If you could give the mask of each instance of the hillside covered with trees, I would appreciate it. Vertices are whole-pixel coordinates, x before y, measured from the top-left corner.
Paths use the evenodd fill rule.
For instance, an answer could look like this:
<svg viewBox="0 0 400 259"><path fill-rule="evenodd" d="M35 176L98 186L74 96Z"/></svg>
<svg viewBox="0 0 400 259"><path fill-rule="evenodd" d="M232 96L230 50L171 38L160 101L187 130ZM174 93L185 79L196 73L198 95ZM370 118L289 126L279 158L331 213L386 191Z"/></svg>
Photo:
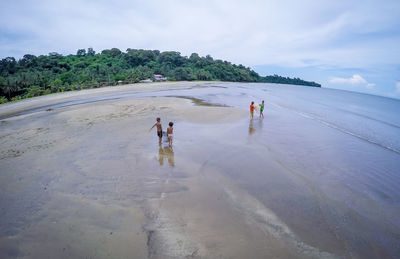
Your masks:
<svg viewBox="0 0 400 259"><path fill-rule="evenodd" d="M242 65L236 65L226 61L214 60L211 56L201 57L194 52L190 57L182 56L179 52L171 51L161 52L157 50L127 49L125 53L116 48L108 49L96 54L93 48L86 49L79 49L75 55L64 56L54 52L47 55L36 56L28 54L17 60L11 56L0 60L0 103L4 102L59 92L113 85L120 81L128 83L135 83L145 79L152 78L154 74L161 74L173 81L190 80L212 80L242 82L261 82L304 85L320 87L318 83L305 81L298 78L289 78L276 75L263 77L252 70Z"/></svg>

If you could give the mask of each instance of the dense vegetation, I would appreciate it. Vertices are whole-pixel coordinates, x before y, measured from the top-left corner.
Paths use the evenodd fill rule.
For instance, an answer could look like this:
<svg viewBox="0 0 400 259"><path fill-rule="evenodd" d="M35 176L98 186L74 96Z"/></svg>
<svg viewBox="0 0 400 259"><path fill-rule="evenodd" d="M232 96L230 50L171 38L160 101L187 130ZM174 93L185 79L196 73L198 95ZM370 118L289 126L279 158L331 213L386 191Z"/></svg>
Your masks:
<svg viewBox="0 0 400 259"><path fill-rule="evenodd" d="M37 96L52 93L88 88L94 88L109 85L114 85L119 81L134 83L144 79L152 78L154 74L162 74L170 80L215 80L241 82L263 82L320 86L313 82L309 82L296 78L292 79L278 76L278 75L262 77L252 70L241 65L236 65L226 61L214 60L211 56L201 57L194 52L190 57L181 56L179 52L170 51L162 52L155 50L127 49L125 53L116 48L108 49L96 54L93 48L83 49L78 50L76 54L64 56L54 52L47 55L36 56L28 54L17 60L11 56L0 60L0 102L4 102Z"/></svg>

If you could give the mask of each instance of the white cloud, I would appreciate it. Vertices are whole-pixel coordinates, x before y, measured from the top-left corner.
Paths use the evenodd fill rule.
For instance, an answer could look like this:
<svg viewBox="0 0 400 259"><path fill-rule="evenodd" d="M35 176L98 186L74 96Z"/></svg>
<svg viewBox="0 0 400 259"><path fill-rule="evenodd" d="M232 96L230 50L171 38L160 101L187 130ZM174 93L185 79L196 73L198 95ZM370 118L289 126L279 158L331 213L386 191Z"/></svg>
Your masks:
<svg viewBox="0 0 400 259"><path fill-rule="evenodd" d="M396 90L399 94L400 92L400 82L396 82Z"/></svg>
<svg viewBox="0 0 400 259"><path fill-rule="evenodd" d="M367 82L362 76L358 74L354 74L353 76L349 78L335 77L334 77L329 80L330 83L335 84L343 84L358 85L362 85L368 87L366 88L371 88L375 86L375 85L376 84Z"/></svg>
<svg viewBox="0 0 400 259"><path fill-rule="evenodd" d="M333 83L337 83L354 84L367 84L367 81L359 75L358 74L354 74L352 77L348 78L334 77L330 79L330 82Z"/></svg>

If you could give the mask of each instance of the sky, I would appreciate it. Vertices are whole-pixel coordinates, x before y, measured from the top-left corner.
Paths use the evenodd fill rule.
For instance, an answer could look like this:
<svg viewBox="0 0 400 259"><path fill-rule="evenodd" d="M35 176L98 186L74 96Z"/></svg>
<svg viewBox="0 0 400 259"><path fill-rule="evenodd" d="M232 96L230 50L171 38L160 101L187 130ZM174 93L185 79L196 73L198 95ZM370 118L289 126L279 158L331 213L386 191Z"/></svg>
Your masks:
<svg viewBox="0 0 400 259"><path fill-rule="evenodd" d="M19 59L25 54L44 55L54 51L63 54L75 54L78 49L92 47L96 52L115 47L125 52L126 48L141 49L157 49L161 51L174 50L188 57L193 51L202 56L210 55L216 59L226 60L252 68L261 75L278 75L296 77L320 83L324 87L341 89L391 97L400 99L400 0L371 1L367 0L274 0L149 0L145 1L131 0L35 0L0 0L0 58L11 56Z"/></svg>

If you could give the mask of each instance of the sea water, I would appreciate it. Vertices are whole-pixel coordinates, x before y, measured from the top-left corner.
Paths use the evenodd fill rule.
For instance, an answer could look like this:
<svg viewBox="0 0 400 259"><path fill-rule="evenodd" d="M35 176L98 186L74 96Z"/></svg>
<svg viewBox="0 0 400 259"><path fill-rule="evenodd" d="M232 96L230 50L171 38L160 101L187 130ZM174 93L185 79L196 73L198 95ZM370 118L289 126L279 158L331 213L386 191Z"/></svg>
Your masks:
<svg viewBox="0 0 400 259"><path fill-rule="evenodd" d="M209 140L210 145L198 152L208 154L198 159L204 163L205 167L216 167L272 210L304 241L315 246L343 252L341 256L359 256L363 258L380 257L399 257L400 250L400 100L339 90L285 85L261 84L222 84L215 88L191 90L190 96L200 98L212 103L220 104L248 110L251 101L258 103L265 101L264 118L260 118L258 112L253 119L247 118L232 126L213 127L213 138ZM192 139L191 145L204 146L204 141L209 135L210 128L191 125L189 130L190 134L198 132L201 142L196 143L196 138ZM188 154L189 150L185 150L184 154ZM191 137L182 133L186 138Z"/></svg>

